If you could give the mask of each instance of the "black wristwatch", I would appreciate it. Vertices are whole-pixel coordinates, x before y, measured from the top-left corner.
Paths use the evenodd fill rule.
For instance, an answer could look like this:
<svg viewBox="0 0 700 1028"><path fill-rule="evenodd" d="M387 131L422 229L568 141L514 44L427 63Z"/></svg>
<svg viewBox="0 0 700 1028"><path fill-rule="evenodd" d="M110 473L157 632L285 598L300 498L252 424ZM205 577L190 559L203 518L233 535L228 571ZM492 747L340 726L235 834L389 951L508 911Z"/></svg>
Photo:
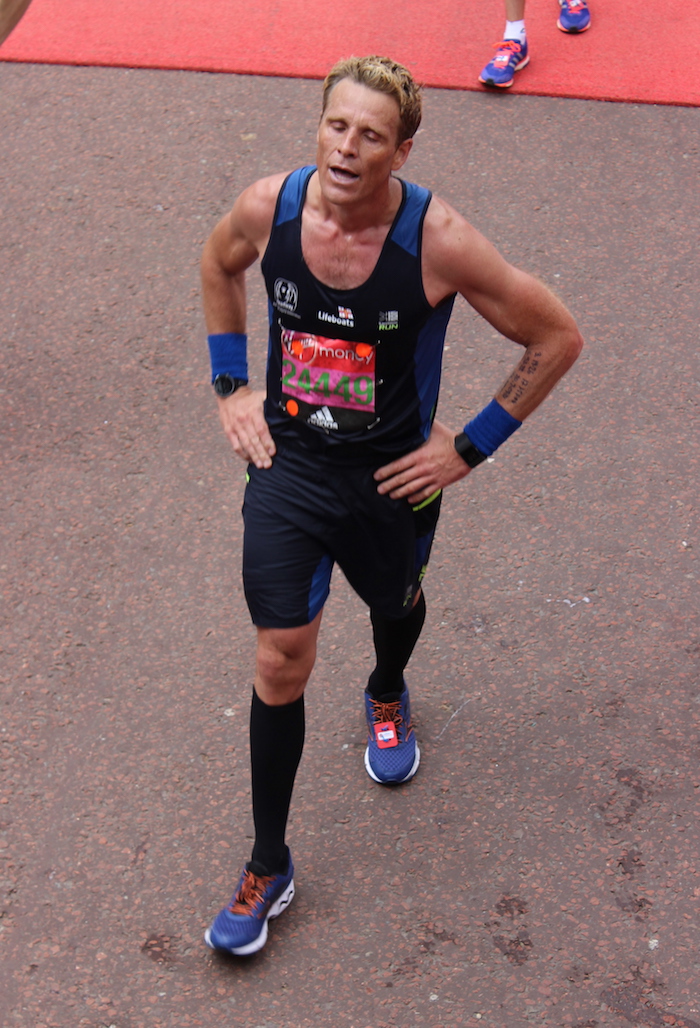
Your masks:
<svg viewBox="0 0 700 1028"><path fill-rule="evenodd" d="M222 398L228 397L241 387L248 384L248 380L243 378L236 378L226 373L223 373L216 376L213 382L213 385L216 395Z"/></svg>
<svg viewBox="0 0 700 1028"><path fill-rule="evenodd" d="M455 436L454 442L455 448L460 456L470 468L474 468L486 460L488 455L483 454L471 441L465 432L463 432Z"/></svg>

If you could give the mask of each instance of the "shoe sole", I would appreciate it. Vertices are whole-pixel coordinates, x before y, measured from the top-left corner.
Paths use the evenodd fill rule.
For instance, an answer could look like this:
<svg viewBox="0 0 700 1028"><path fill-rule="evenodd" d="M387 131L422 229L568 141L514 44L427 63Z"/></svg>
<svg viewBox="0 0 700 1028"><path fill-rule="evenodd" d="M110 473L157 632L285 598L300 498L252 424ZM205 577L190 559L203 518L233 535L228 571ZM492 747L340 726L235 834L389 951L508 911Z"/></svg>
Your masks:
<svg viewBox="0 0 700 1028"><path fill-rule="evenodd" d="M285 890L276 901L272 904L263 924L261 931L255 940L241 947L224 947L216 946L211 940L211 928L207 929L204 936L205 943L212 949L230 953L237 956L246 956L254 954L263 948L267 941L268 935L268 922L277 917L292 903L295 893L293 878Z"/></svg>
<svg viewBox="0 0 700 1028"><path fill-rule="evenodd" d="M580 34L590 28L591 22L589 22L585 27L581 28L565 28L557 19L557 27L563 32L567 34Z"/></svg>
<svg viewBox="0 0 700 1028"><path fill-rule="evenodd" d="M386 785L395 785L402 784L410 780L416 774L420 761L420 750L417 744L414 762L410 771L404 778L387 780L379 778L372 769L369 757L369 745L365 751L364 760L365 768L370 778L379 784Z"/></svg>
<svg viewBox="0 0 700 1028"><path fill-rule="evenodd" d="M504 83L498 83L490 79L483 79L480 75L478 81L486 86L502 88L508 88L513 85L514 78ZM513 69L514 73L525 67L530 62L530 58L528 55L524 60Z"/></svg>

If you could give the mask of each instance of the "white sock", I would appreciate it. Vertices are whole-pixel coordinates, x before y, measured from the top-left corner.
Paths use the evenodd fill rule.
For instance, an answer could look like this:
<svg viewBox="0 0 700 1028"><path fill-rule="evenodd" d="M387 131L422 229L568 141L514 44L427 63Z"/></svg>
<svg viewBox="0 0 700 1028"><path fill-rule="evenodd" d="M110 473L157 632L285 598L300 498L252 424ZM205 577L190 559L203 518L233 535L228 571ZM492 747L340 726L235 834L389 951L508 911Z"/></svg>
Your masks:
<svg viewBox="0 0 700 1028"><path fill-rule="evenodd" d="M506 21L506 25L503 39L514 39L518 41L523 45L526 41L525 20L520 20L518 21Z"/></svg>

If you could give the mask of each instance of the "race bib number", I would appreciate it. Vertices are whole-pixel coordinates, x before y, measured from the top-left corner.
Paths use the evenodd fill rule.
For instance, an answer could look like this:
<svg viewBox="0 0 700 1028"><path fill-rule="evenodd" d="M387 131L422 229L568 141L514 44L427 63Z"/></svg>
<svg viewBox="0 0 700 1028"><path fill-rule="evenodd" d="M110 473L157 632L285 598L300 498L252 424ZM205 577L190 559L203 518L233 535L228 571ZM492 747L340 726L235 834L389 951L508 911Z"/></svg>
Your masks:
<svg viewBox="0 0 700 1028"><path fill-rule="evenodd" d="M367 343L332 339L283 328L281 332L282 356L282 404L288 415L330 432L347 432L369 427L376 421L375 408L375 347Z"/></svg>

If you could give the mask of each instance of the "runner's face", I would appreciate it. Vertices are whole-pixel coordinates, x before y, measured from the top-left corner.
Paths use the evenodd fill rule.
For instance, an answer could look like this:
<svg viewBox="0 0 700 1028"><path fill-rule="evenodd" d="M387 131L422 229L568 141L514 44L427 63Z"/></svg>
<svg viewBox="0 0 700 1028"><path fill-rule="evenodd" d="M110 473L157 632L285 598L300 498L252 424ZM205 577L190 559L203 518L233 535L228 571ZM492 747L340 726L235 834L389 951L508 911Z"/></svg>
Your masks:
<svg viewBox="0 0 700 1028"><path fill-rule="evenodd" d="M332 203L352 203L368 198L387 182L391 174L404 165L413 141L407 140L397 146L400 122L399 106L394 98L348 79L343 79L332 89L326 109L322 116L317 136L317 163L322 193Z"/></svg>

